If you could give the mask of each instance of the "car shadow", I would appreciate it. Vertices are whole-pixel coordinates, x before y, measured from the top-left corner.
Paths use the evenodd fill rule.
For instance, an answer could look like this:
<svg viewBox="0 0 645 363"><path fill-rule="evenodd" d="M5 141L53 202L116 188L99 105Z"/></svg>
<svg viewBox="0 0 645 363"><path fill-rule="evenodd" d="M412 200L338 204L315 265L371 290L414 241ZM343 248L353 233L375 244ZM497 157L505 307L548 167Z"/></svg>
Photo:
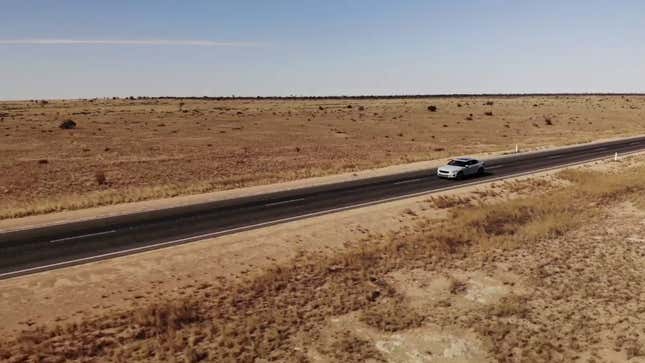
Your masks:
<svg viewBox="0 0 645 363"><path fill-rule="evenodd" d="M451 180L456 181L462 181L466 180L479 179L494 175L494 174L488 171L484 171L484 172L480 174L476 174L467 176L460 178L451 179Z"/></svg>

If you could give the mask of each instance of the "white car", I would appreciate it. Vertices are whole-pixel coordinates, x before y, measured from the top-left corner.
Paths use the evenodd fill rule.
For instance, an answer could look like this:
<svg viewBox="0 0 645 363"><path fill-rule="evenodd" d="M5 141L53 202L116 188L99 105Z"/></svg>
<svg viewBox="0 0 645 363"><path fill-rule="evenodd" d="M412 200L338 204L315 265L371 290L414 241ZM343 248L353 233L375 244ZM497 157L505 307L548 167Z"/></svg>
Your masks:
<svg viewBox="0 0 645 363"><path fill-rule="evenodd" d="M485 174L485 164L483 161L466 157L461 158L457 158L449 161L447 165L442 166L437 169L437 177L456 179L461 179L468 176L477 175L479 176Z"/></svg>

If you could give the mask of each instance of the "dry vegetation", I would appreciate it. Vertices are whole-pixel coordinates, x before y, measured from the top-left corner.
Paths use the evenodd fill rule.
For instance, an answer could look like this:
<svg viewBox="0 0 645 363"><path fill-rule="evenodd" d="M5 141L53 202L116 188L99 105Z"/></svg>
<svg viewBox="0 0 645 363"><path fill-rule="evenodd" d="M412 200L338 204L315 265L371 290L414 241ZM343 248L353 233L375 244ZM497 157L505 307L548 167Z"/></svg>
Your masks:
<svg viewBox="0 0 645 363"><path fill-rule="evenodd" d="M371 360L375 362L385 362L385 360L381 354L373 345L370 341L358 337L349 330L345 330L338 333L329 339L328 338L329 343L319 345L318 350L322 353L330 357L339 362L362 361L367 361Z"/></svg>
<svg viewBox="0 0 645 363"><path fill-rule="evenodd" d="M575 143L599 138L644 133L645 96L552 96L548 97L505 97L492 100L477 97L416 99L224 100L192 100L142 99L30 102L0 102L0 197L0 218L5 218L220 190L459 155L512 149L517 142L523 148Z"/></svg>
<svg viewBox="0 0 645 363"><path fill-rule="evenodd" d="M377 304L369 306L363 310L360 320L373 327L388 332L394 332L406 329L418 327L422 325L425 318L413 309L405 302L401 296L389 299L384 299Z"/></svg>
<svg viewBox="0 0 645 363"><path fill-rule="evenodd" d="M527 361L566 362L578 360L601 361L608 348L617 360L644 356L645 328L644 274L642 268L645 245L629 241L645 231L642 214L614 216L631 200L642 200L645 189L645 166L632 166L619 174L578 169L561 172L558 184L533 181L497 185L498 199L490 192L468 208L457 205L447 208L444 200L438 207L447 209L448 217L437 221L419 218L416 229L381 238L368 237L353 250L333 255L301 255L286 266L279 266L240 282L223 282L187 289L187 299L100 316L80 323L29 329L14 337L5 337L0 344L0 359L12 361L63 361L67 360L122 361L207 361L230 362L287 361L305 362L321 356L322 361L398 361L364 334L408 334L432 326L431 331L446 329L476 334L490 359L505 362ZM408 293L390 277L415 271L433 278L459 270L465 275L483 272L493 276L504 265L506 275L520 278L504 280L498 289L506 294L493 301L477 294L472 278L451 277L446 285L446 295L439 300L432 290L432 282L421 284L419 278L412 279L422 296ZM357 313L355 324L366 324L362 329L346 323L338 333L327 326L336 319L349 319ZM628 219L618 235L613 226L600 227L611 218ZM530 190L539 184L543 190L505 198L511 192Z"/></svg>

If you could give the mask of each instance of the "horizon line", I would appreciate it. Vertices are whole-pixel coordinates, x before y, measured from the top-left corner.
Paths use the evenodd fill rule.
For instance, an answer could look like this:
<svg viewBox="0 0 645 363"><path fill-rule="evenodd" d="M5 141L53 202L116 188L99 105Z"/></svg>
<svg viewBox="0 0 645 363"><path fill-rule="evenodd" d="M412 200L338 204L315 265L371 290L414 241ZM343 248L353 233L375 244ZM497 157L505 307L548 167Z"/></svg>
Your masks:
<svg viewBox="0 0 645 363"><path fill-rule="evenodd" d="M645 92L528 92L524 93L511 92L507 93L445 93L423 94L402 94L342 95L329 95L309 96L305 95L271 96L169 96L108 96L86 97L52 98L6 98L0 97L0 101L39 101L43 100L60 101L68 100L71 101L104 100L114 99L127 100L166 99L172 100L176 99L197 100L201 99L212 100L225 100L274 99L297 100L352 99L393 99L400 98L404 99L419 98L448 98L471 97L479 98L482 97L520 97L543 96L645 96Z"/></svg>

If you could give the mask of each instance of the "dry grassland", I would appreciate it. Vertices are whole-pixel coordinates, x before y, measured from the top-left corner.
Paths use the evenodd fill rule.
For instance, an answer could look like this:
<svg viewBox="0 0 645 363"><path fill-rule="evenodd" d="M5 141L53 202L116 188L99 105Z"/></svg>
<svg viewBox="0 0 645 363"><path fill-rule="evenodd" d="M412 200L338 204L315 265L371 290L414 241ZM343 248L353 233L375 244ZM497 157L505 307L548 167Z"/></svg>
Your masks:
<svg viewBox="0 0 645 363"><path fill-rule="evenodd" d="M28 215L221 190L460 155L513 149L516 143L523 148L568 144L615 136L639 134L645 132L645 96L551 96L546 97L388 99L350 100L169 100L164 99L27 102L0 102L0 218L14 218ZM76 125L73 129L59 128L63 121L72 119Z"/></svg>
<svg viewBox="0 0 645 363"><path fill-rule="evenodd" d="M27 329L14 337L5 337L0 344L0 358L11 361L176 361L261 362L268 361L323 362L346 361L433 362L498 361L502 362L641 361L645 360L645 271L641 268L645 262L645 212L635 207L645 194L645 164L619 163L621 173L586 170L582 168L561 172L556 182L530 181L497 184L492 190L456 203L448 197L429 199L428 204L446 211L446 218L418 218L416 227L390 236L370 236L349 251L330 255L304 255L242 281L220 281L186 288L186 298L99 316L76 323Z"/></svg>

